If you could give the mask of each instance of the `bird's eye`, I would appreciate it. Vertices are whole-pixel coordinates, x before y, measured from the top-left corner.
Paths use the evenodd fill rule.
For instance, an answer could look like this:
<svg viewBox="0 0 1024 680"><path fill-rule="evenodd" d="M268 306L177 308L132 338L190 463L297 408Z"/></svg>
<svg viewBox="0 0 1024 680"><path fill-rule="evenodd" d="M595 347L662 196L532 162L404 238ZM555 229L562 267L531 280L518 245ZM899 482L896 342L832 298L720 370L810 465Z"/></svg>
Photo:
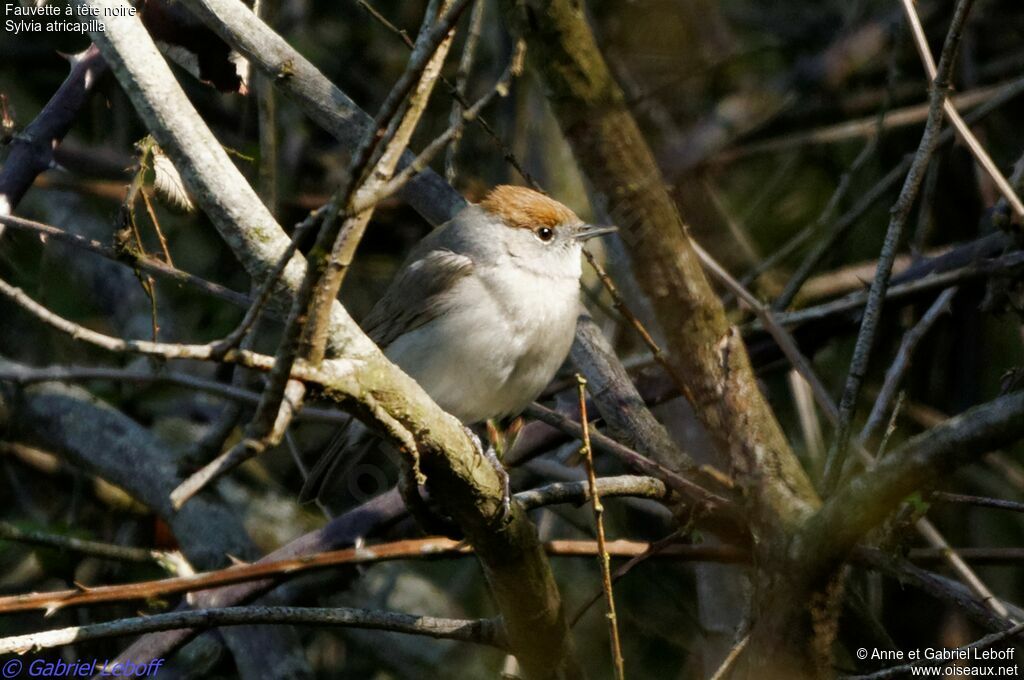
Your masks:
<svg viewBox="0 0 1024 680"><path fill-rule="evenodd" d="M554 232L553 229L546 227L542 227L536 230L536 234L539 239L545 242L551 241L554 236Z"/></svg>

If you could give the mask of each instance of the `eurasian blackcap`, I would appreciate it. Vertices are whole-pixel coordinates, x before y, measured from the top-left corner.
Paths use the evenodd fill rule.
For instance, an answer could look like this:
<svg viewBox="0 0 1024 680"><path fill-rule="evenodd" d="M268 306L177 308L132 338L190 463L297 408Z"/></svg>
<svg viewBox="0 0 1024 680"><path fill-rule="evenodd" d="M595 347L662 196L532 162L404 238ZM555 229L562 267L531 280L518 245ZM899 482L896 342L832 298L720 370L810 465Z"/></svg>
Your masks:
<svg viewBox="0 0 1024 680"><path fill-rule="evenodd" d="M548 385L570 351L580 307L581 254L583 241L615 229L584 224L567 206L526 187L497 186L478 204L468 206L417 244L384 294L362 323L365 332L383 349L387 357L415 379L441 407L468 425L519 414ZM301 498L310 499L338 467L339 460L367 433L358 423L333 442L306 479Z"/></svg>

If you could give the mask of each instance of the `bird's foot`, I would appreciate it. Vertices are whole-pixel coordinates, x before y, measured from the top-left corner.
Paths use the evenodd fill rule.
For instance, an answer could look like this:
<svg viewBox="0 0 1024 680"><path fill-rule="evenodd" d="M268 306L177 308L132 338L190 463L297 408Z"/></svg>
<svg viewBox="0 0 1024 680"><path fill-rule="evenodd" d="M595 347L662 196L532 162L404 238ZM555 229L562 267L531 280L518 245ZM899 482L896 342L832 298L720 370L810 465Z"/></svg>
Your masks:
<svg viewBox="0 0 1024 680"><path fill-rule="evenodd" d="M488 439L500 458L504 459L514 448L517 438L525 423L524 418L518 417L508 421L502 421L491 419L486 421Z"/></svg>

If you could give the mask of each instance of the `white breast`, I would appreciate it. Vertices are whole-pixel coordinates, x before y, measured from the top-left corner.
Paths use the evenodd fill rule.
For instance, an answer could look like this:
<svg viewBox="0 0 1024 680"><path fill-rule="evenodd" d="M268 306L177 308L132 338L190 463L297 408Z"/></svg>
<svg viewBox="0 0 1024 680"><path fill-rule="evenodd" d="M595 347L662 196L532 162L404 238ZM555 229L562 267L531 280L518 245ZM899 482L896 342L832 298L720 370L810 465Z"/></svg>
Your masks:
<svg viewBox="0 0 1024 680"><path fill-rule="evenodd" d="M535 273L512 267L489 267L480 269L459 282L454 299L473 300L471 305L453 306L448 312L427 324L395 340L386 351L387 356L418 381L439 405L466 423L517 414L536 398L553 377L567 356L573 339L579 308L579 284L576 278L538 277Z"/></svg>

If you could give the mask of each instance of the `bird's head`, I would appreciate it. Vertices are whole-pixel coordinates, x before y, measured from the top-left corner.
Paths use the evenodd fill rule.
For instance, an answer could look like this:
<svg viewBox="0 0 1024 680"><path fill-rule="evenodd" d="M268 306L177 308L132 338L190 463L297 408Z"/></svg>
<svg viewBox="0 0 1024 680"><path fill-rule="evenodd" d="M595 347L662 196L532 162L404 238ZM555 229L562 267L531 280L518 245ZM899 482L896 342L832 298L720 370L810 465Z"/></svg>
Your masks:
<svg viewBox="0 0 1024 680"><path fill-rule="evenodd" d="M559 276L579 275L582 244L588 239L615 231L615 227L595 226L584 223L574 212L560 202L531 189L508 185L496 186L478 205L490 219L486 220L489 239L499 245L502 255L506 255L521 266Z"/></svg>

